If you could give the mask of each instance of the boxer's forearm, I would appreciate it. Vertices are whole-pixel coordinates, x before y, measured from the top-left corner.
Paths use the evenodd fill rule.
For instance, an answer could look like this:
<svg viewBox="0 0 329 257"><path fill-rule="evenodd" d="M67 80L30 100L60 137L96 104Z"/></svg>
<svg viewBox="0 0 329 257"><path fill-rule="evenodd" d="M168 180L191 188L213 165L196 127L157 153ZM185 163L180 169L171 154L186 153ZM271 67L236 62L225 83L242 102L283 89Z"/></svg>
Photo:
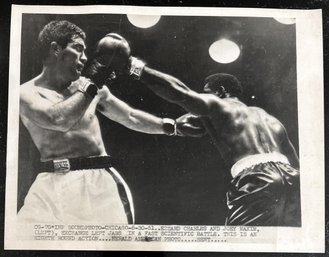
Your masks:
<svg viewBox="0 0 329 257"><path fill-rule="evenodd" d="M166 130L166 128L164 125L164 121L163 119L146 112L139 110L131 108L130 107L129 111L124 111L124 113L116 118L113 118L113 115L111 115L113 120L132 130L144 133L151 134L165 134L169 135L170 131ZM102 113L104 114L103 110Z"/></svg>
<svg viewBox="0 0 329 257"><path fill-rule="evenodd" d="M79 121L84 114L86 110L90 104L92 99L81 92L79 90L69 98L62 102L58 103L54 105L48 110L52 117L52 123L59 129L64 131L68 130Z"/></svg>
<svg viewBox="0 0 329 257"><path fill-rule="evenodd" d="M34 123L38 126L47 129L51 130L55 130L64 132L69 130L82 116L85 112L91 102L90 98L81 92L77 92L70 97L63 101L58 103L54 104L47 99L40 96L40 94L33 91L33 88L28 88L21 90L20 101L20 113L29 120Z"/></svg>
<svg viewBox="0 0 329 257"><path fill-rule="evenodd" d="M129 114L123 125L133 130L145 133L152 134L166 134L166 132L164 129L163 123L163 119L155 116L146 112L134 109L132 109L129 113Z"/></svg>
<svg viewBox="0 0 329 257"><path fill-rule="evenodd" d="M149 67L145 66L142 74L140 80L144 83L156 94L168 101L179 105L189 112L199 115L203 115L208 112L208 108L207 104L197 92L193 91L184 84L184 83L170 75L157 71Z"/></svg>
<svg viewBox="0 0 329 257"><path fill-rule="evenodd" d="M121 124L126 127L133 130L140 132L151 134L169 134L171 133L167 130L168 126L164 126L164 122L162 118L157 117L149 113L139 110L133 108L126 103L114 96L105 86L102 90L102 92L104 95L98 106L98 110L104 115L110 119Z"/></svg>
<svg viewBox="0 0 329 257"><path fill-rule="evenodd" d="M90 103L92 99L88 97L83 93L78 91L67 99L59 103L46 107L42 113L35 112L27 118L29 118L32 120L38 125L44 128L65 132L72 128L81 118L84 114Z"/></svg>

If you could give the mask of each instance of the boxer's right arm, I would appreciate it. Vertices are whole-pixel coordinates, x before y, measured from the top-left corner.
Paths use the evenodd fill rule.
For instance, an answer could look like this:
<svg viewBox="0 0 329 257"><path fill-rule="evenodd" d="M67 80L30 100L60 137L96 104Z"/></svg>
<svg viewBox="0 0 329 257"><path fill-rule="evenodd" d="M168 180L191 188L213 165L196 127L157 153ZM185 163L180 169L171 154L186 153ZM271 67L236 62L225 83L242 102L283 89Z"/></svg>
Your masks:
<svg viewBox="0 0 329 257"><path fill-rule="evenodd" d="M80 91L75 92L72 96L58 103L54 103L44 97L38 92L34 86L22 85L20 93L20 114L22 115L38 126L46 129L60 131L65 132L71 129L81 118L92 101L92 97L88 96L84 93Z"/></svg>

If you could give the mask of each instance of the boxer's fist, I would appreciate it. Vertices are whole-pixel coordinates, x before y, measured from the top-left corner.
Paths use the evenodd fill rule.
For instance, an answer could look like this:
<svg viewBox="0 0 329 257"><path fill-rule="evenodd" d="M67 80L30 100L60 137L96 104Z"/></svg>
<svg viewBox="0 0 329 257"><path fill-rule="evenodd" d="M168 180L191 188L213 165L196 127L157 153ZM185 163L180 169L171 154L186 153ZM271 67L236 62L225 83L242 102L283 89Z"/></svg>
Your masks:
<svg viewBox="0 0 329 257"><path fill-rule="evenodd" d="M104 84L108 84L111 80L115 79L117 75L128 72L130 64L130 47L128 43L124 38L117 34L113 33L109 33L104 37L97 43L95 52L94 57L91 62L89 66L86 70L86 76L90 78L99 88Z"/></svg>
<svg viewBox="0 0 329 257"><path fill-rule="evenodd" d="M98 62L102 65L106 66L106 68L113 71L118 74L121 73L128 72L130 54L131 50L129 45L125 38L124 38L118 34L114 33L109 33L98 42L96 49L96 58Z"/></svg>
<svg viewBox="0 0 329 257"><path fill-rule="evenodd" d="M206 131L199 117L193 115L189 113L186 114L176 119L176 127L177 135L180 136L200 137L204 136L206 133Z"/></svg>
<svg viewBox="0 0 329 257"><path fill-rule="evenodd" d="M89 78L100 88L104 85L106 81L109 77L111 73L112 72L108 70L105 65L103 65L97 61L97 60L95 57L85 71L85 75Z"/></svg>

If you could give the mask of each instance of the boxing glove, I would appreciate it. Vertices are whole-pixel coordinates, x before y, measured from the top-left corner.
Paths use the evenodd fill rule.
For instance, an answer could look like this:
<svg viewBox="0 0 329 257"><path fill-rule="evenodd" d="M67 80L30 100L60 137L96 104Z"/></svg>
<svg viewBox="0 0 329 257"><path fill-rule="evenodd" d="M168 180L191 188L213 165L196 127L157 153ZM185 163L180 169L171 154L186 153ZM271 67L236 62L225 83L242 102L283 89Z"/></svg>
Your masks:
<svg viewBox="0 0 329 257"><path fill-rule="evenodd" d="M130 55L131 51L128 43L123 37L118 34L114 33L109 33L104 37L97 42L95 53L90 65L86 71L86 76L92 79L92 81L98 85L103 85L109 79L114 79L117 75L124 74L129 72L130 64Z"/></svg>
<svg viewBox="0 0 329 257"><path fill-rule="evenodd" d="M176 119L176 132L178 136L201 137L206 134L206 130L203 125L199 117L188 113Z"/></svg>
<svg viewBox="0 0 329 257"><path fill-rule="evenodd" d="M109 33L99 41L96 47L96 58L100 64L105 66L109 69L114 71L117 73L124 73L128 71L129 61L131 50L129 45L125 38L124 38L118 34L114 33Z"/></svg>

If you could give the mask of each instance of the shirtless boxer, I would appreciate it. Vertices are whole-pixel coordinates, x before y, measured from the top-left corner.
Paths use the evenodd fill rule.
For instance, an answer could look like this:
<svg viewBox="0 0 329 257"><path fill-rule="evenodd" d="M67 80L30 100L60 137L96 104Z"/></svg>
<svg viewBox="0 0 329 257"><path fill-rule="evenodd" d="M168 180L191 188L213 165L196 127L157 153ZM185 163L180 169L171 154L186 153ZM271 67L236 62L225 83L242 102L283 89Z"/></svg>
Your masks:
<svg viewBox="0 0 329 257"><path fill-rule="evenodd" d="M192 114L199 116L203 126L212 139L225 163L231 168L232 179L227 195L228 214L225 225L288 226L300 226L299 162L296 152L289 139L285 128L277 119L260 108L247 106L239 100L242 89L239 81L233 75L218 73L205 79L204 93L198 93L188 88L184 83L173 77L150 68L140 63L141 72L140 80L158 95L171 102L179 105Z"/></svg>
<svg viewBox="0 0 329 257"><path fill-rule="evenodd" d="M111 161L107 153L102 139L99 121L95 114L97 110L110 119L136 131L152 134L172 134L174 121L170 119L162 119L142 111L134 109L111 94L107 86L96 85L87 78L81 77L81 73L87 60L85 53L85 34L78 26L66 21L52 21L43 28L39 35L38 42L43 61L43 69L39 75L21 86L20 97L20 116L40 153L42 164L37 177L30 189L18 214L19 220L23 222L38 222L74 223L89 222L94 224L131 223L135 220L131 194L128 187L120 175L111 165ZM121 50L113 60L119 64L121 58L130 54L130 49L125 40L113 34L108 36L109 40ZM111 70L121 69L117 63Z"/></svg>
<svg viewBox="0 0 329 257"><path fill-rule="evenodd" d="M177 104L190 113L177 120L177 126L186 123L186 127L192 128L186 135L198 136L201 127L205 128L219 151L219 155L231 169L232 180L227 193L228 214L226 220L227 225L291 226L300 226L301 220L299 186L299 161L295 150L288 137L286 130L280 121L260 108L247 106L239 100L242 90L240 82L232 75L220 73L209 76L205 79L204 93L198 93L192 90L177 78L150 68L142 61L134 57L130 57L131 66L129 72L137 79L144 83L159 96L170 102ZM192 127L197 128L195 121L197 117L201 122L202 126L194 133ZM179 132L184 135L184 129Z"/></svg>

